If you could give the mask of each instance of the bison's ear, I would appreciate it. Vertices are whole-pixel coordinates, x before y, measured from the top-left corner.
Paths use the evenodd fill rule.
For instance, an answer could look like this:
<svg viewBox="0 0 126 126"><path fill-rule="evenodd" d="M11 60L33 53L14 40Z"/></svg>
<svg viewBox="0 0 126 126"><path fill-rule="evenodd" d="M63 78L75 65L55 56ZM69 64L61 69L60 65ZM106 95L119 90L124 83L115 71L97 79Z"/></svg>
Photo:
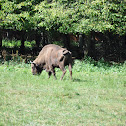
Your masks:
<svg viewBox="0 0 126 126"><path fill-rule="evenodd" d="M35 64L31 61L30 62L31 64Z"/></svg>

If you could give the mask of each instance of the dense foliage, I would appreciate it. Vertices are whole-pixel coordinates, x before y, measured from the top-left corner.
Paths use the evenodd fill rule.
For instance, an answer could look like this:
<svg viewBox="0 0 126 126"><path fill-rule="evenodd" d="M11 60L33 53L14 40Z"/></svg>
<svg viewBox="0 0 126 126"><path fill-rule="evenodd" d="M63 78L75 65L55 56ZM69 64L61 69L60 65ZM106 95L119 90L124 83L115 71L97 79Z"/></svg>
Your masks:
<svg viewBox="0 0 126 126"><path fill-rule="evenodd" d="M101 32L108 31L108 30L121 35L125 34L126 30L126 18L125 14L126 8L125 0L94 0L39 0L37 1L33 0L1 0L1 5L2 5L0 13L0 18L2 21L0 22L0 26L2 26L2 29L7 29L22 30L27 31L33 29L45 28L46 30L50 30L52 29L57 31L61 33L88 33L91 31L97 31Z"/></svg>
<svg viewBox="0 0 126 126"><path fill-rule="evenodd" d="M0 47L2 47L2 39L6 38L11 39L21 40L21 53L24 53L25 41L30 41L35 40L36 44L36 47L40 47L40 45L44 46L45 45L57 41L60 46L62 41L65 47L69 49L74 50L73 56L81 58L86 55L94 58L95 59L99 59L103 58L109 60L124 61L126 58L126 41L125 43L126 35L126 0L36 0L1 0L0 3ZM76 44L76 49L71 46L73 41L70 37L74 34L75 39L78 44Z"/></svg>

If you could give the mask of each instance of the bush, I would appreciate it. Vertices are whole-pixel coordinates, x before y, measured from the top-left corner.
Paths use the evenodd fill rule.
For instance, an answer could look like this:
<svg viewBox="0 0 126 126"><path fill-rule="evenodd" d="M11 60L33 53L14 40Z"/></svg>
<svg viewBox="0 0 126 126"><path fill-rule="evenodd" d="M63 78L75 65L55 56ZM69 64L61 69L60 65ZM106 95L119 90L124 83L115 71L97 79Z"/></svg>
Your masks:
<svg viewBox="0 0 126 126"><path fill-rule="evenodd" d="M113 62L114 63L107 62L103 60L105 59L102 59L98 61L96 61L92 59L89 57L87 57L87 58L81 61L79 60L75 60L73 68L74 71L79 72L84 72L82 71L89 72L98 72L102 73L117 72L124 72L126 71L126 67L124 66L126 66L126 62L122 64L118 64Z"/></svg>

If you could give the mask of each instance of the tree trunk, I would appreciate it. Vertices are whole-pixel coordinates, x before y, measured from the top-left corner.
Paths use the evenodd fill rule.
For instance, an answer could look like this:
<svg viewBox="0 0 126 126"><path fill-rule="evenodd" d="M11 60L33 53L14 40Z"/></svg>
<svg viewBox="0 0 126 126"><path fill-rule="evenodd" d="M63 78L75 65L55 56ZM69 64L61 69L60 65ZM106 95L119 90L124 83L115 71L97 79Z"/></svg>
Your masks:
<svg viewBox="0 0 126 126"><path fill-rule="evenodd" d="M2 31L0 29L0 49L2 46Z"/></svg>
<svg viewBox="0 0 126 126"><path fill-rule="evenodd" d="M70 49L70 38L68 34L64 34L63 36L63 40L64 46L68 49Z"/></svg>
<svg viewBox="0 0 126 126"><path fill-rule="evenodd" d="M85 43L84 38L84 34L80 34L79 37L79 46L80 50L79 53L81 56L82 59L84 56L84 51L85 45L84 47Z"/></svg>
<svg viewBox="0 0 126 126"><path fill-rule="evenodd" d="M43 32L43 36L42 45L44 46L48 44L48 42L47 37L45 32Z"/></svg>
<svg viewBox="0 0 126 126"><path fill-rule="evenodd" d="M91 36L89 36L88 50L88 55L93 58L96 59L95 45L95 43L94 36L95 38L94 34L95 36L94 32L91 32Z"/></svg>
<svg viewBox="0 0 126 126"><path fill-rule="evenodd" d="M36 32L35 39L36 43L36 47L39 48L41 39L41 36L37 33Z"/></svg>
<svg viewBox="0 0 126 126"><path fill-rule="evenodd" d="M25 48L24 44L25 40L25 34L26 33L22 32L21 41L21 47L20 48L21 54L25 54Z"/></svg>

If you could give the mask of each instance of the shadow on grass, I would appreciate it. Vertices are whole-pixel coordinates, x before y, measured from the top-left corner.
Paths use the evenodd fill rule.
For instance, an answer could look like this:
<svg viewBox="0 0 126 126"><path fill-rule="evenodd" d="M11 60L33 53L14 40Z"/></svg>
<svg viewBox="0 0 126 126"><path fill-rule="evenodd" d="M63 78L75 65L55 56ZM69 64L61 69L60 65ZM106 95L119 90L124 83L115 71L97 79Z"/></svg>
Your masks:
<svg viewBox="0 0 126 126"><path fill-rule="evenodd" d="M89 80L77 79L79 78L75 78L74 77L73 82L87 82Z"/></svg>

